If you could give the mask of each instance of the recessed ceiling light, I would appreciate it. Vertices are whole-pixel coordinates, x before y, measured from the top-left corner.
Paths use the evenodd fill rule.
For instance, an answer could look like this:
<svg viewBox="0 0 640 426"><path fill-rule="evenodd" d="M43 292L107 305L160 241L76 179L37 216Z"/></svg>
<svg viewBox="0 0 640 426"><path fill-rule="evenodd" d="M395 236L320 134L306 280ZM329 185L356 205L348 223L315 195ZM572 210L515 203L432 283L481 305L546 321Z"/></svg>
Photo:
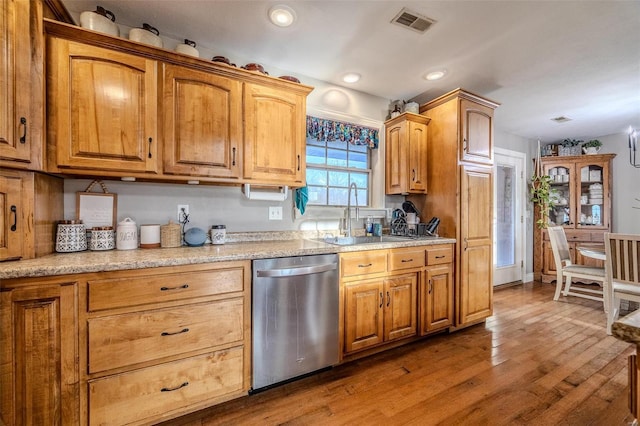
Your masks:
<svg viewBox="0 0 640 426"><path fill-rule="evenodd" d="M438 71L433 71L426 74L424 77L426 80L433 81L438 80L442 78L446 75L447 71L445 70L436 70Z"/></svg>
<svg viewBox="0 0 640 426"><path fill-rule="evenodd" d="M288 6L284 5L275 5L269 9L268 15L271 22L275 25L281 27L287 27L293 24L296 18L296 15L294 10Z"/></svg>
<svg viewBox="0 0 640 426"><path fill-rule="evenodd" d="M343 81L347 83L354 83L360 80L361 76L360 74L356 73L348 73L343 76Z"/></svg>

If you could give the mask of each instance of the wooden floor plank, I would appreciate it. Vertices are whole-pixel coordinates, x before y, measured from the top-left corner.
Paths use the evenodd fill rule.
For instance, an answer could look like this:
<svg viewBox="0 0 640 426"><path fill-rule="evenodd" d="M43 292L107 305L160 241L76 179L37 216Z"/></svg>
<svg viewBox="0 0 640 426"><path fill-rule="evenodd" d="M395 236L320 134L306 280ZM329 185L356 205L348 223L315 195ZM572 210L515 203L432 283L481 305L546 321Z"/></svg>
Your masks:
<svg viewBox="0 0 640 426"><path fill-rule="evenodd" d="M535 282L496 290L494 297L494 315L481 324L449 334L443 334L346 364L310 377L210 408L166 423L172 426L253 425L560 425L625 426L633 421L627 407L627 356L635 352L633 346L606 335L602 303L573 297L561 297L559 301L553 301L554 285Z"/></svg>

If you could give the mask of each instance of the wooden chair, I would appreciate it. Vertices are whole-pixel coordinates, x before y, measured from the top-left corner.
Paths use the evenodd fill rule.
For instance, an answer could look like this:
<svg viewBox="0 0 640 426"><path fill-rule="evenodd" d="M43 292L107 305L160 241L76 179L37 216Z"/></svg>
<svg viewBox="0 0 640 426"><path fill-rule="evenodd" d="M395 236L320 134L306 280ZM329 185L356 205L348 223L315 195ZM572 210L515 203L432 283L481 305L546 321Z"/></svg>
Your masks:
<svg viewBox="0 0 640 426"><path fill-rule="evenodd" d="M592 289L573 286L572 283L573 278L600 283L601 287L604 283L605 277L605 269L601 268L581 265L576 265L572 263L567 238L562 226L547 227L557 272L556 292L554 296L554 300L558 301L561 291L564 296L574 296L603 302L604 308L604 294L602 288L598 289ZM563 277L566 277L566 283L562 291Z"/></svg>
<svg viewBox="0 0 640 426"><path fill-rule="evenodd" d="M611 335L611 327L614 321L618 318L620 309L620 303L621 299L637 302L640 302L640 235L635 235L612 233L605 233L605 240L607 279L607 283L604 289L608 292L607 333Z"/></svg>

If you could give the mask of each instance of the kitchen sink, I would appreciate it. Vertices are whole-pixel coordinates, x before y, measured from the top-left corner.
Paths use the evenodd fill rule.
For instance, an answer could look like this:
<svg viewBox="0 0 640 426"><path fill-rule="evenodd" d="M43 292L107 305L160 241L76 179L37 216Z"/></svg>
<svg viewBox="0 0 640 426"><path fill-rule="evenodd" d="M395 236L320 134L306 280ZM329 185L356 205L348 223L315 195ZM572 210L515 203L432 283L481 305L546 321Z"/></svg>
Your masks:
<svg viewBox="0 0 640 426"><path fill-rule="evenodd" d="M386 235L382 236L365 236L343 237L326 237L323 239L318 239L321 241L327 243L341 246L345 246L365 244L369 244L391 242L395 242L410 241L415 239L415 238L399 236Z"/></svg>

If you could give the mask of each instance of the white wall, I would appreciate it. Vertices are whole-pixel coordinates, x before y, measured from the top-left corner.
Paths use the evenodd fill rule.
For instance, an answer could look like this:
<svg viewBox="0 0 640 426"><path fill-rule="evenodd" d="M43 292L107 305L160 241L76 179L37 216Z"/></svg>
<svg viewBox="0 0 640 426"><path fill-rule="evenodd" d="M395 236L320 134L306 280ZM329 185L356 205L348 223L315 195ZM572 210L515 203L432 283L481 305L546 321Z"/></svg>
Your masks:
<svg viewBox="0 0 640 426"><path fill-rule="evenodd" d="M612 205L613 216L612 229L613 232L629 233L640 234L640 168L635 168L630 165L629 160L628 135L625 131L624 133L602 136L597 138L604 144L600 153L613 153L617 154L612 163L611 171L613 176ZM638 152L638 161L640 161L640 152Z"/></svg>

